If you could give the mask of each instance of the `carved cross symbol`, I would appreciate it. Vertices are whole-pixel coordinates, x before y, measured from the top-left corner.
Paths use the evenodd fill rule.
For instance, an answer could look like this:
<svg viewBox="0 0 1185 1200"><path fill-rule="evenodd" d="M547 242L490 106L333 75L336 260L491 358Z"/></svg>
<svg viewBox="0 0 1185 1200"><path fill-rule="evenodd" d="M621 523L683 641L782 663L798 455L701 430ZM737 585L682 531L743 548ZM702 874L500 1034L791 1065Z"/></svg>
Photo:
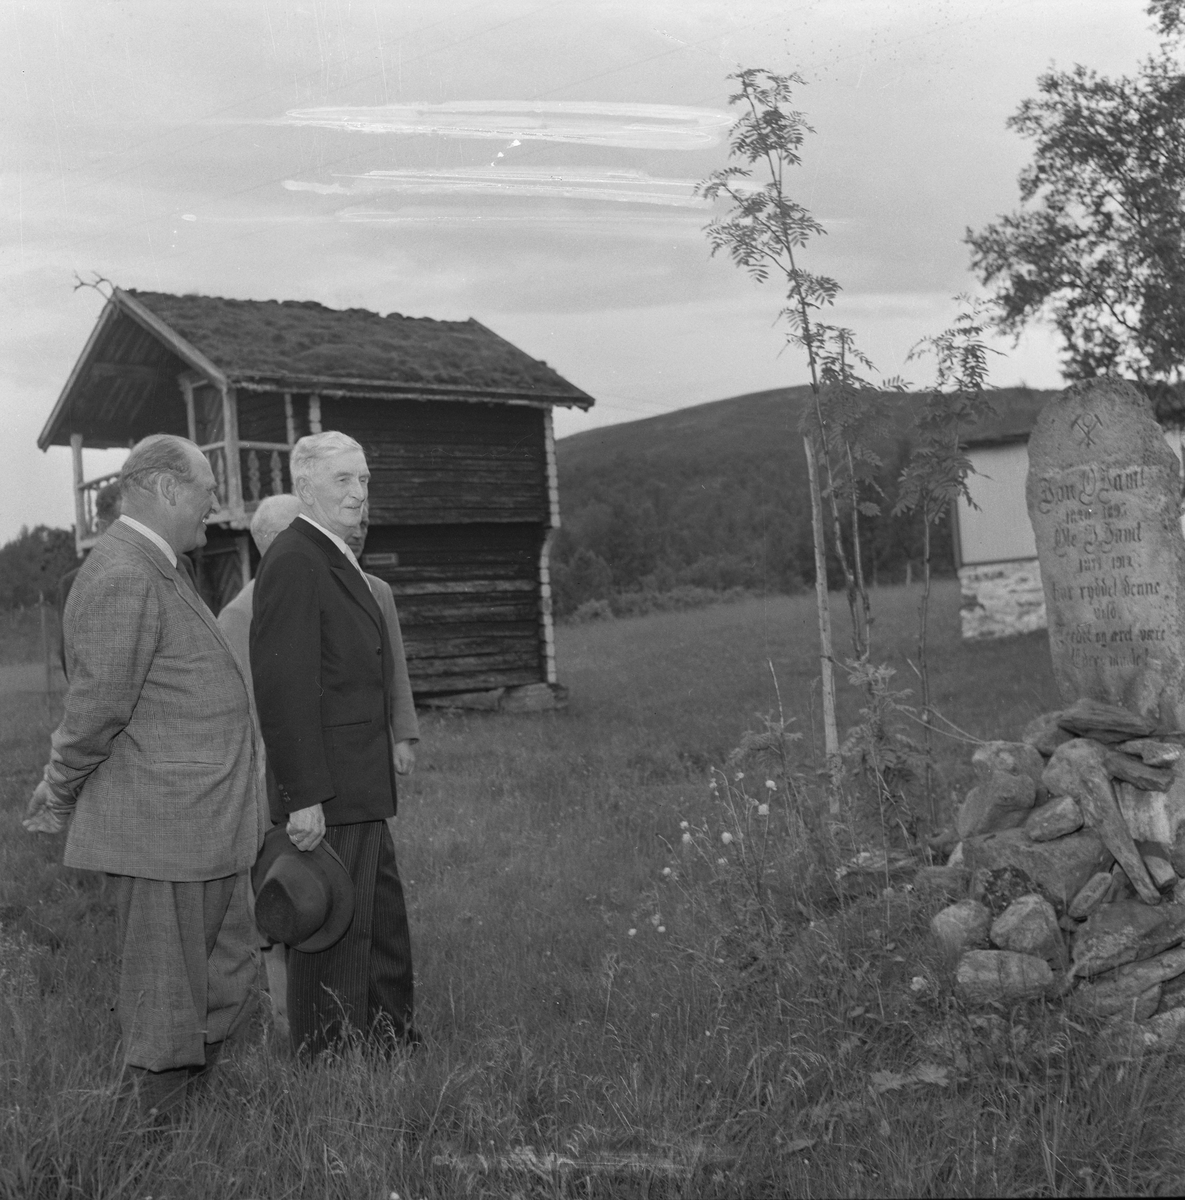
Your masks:
<svg viewBox="0 0 1185 1200"><path fill-rule="evenodd" d="M1096 413L1080 413L1072 423L1071 428L1078 430L1083 445L1088 447L1094 445L1094 433L1104 424Z"/></svg>

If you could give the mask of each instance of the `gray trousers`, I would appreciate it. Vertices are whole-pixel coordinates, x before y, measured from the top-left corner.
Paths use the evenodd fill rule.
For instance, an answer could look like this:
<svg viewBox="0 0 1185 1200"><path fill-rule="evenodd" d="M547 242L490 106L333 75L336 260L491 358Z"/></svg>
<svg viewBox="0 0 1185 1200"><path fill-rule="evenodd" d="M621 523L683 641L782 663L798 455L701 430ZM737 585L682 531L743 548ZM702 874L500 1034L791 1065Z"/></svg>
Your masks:
<svg viewBox="0 0 1185 1200"><path fill-rule="evenodd" d="M197 882L170 882L123 876L112 876L120 922L121 967L118 1008L126 1065L155 1072L206 1064L206 1047L224 1042L249 1017L254 1000L257 965L256 941L248 900L248 878L246 872L220 879Z"/></svg>

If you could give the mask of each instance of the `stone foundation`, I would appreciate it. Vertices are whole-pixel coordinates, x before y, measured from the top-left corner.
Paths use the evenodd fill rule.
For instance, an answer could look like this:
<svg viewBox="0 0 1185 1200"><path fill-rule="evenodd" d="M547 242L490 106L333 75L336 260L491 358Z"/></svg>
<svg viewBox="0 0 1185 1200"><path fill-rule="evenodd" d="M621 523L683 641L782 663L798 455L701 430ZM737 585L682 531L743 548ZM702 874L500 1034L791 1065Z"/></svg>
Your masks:
<svg viewBox="0 0 1185 1200"><path fill-rule="evenodd" d="M961 611L961 630L964 640L978 640L1013 636L1046 628L1046 609L1039 566L1037 559L1028 559L965 567L959 570L962 596Z"/></svg>

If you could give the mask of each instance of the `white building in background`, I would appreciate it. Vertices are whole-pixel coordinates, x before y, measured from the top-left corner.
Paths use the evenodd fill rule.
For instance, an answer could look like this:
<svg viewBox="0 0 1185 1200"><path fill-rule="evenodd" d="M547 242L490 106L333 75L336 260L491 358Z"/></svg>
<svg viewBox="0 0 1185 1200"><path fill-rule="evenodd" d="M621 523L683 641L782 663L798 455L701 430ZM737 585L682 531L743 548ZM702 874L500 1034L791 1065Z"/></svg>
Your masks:
<svg viewBox="0 0 1185 1200"><path fill-rule="evenodd" d="M1045 604L1034 536L1025 501L1029 435L1041 406L1059 392L1010 390L1002 393L996 417L967 439L968 455L975 470L966 481L974 506L961 496L957 501L953 526L955 558L962 592L961 617L962 638L970 640L1006 637L1046 628ZM1165 429L1165 438L1185 468L1185 430L1178 428Z"/></svg>

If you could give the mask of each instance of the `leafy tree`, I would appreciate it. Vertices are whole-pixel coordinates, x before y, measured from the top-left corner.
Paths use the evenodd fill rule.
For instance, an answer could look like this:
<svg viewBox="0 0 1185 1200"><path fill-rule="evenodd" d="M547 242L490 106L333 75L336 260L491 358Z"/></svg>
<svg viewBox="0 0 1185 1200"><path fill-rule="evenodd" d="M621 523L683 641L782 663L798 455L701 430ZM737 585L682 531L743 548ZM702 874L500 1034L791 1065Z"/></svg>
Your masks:
<svg viewBox="0 0 1185 1200"><path fill-rule="evenodd" d="M78 565L73 532L40 525L30 529L23 526L18 537L0 547L0 609L12 609L37 604L42 594L51 599L62 575Z"/></svg>
<svg viewBox="0 0 1185 1200"><path fill-rule="evenodd" d="M1034 319L1050 320L1062 338L1064 374L1071 379L1118 373L1152 385L1179 382L1185 358L1185 78L1175 53L1182 28L1181 0L1154 0L1147 10L1156 20L1162 43L1132 77L1109 78L1081 65L1040 76L1038 97L1026 100L1007 125L1034 144L1033 161L1018 178L1023 209L1002 217L979 232L966 231L974 269L994 291L1000 328L1016 335Z"/></svg>
<svg viewBox="0 0 1185 1200"><path fill-rule="evenodd" d="M820 321L818 313L832 304L841 287L834 279L806 270L799 259L807 243L826 232L811 212L789 195L789 174L801 164L800 150L808 133L813 132L804 115L791 107L794 87L805 83L800 77L749 67L729 76L740 85L729 101L741 110L730 134L730 164L699 184L698 192L709 200L727 199L730 211L705 228L714 254L723 250L758 283L777 276L785 289L786 303L779 314L786 328L788 344L806 353L812 397L802 429L810 492L820 650L825 748L833 779L839 778L839 739L836 725L832 641L827 589L827 522L830 517L831 545L841 567L850 611L857 658L867 658L871 615L861 565L859 528L861 467L874 467L879 461L860 436L867 426L857 416L862 406L857 402L869 386L858 372L872 366L855 348L852 331ZM841 502L847 500L850 537L844 538Z"/></svg>

